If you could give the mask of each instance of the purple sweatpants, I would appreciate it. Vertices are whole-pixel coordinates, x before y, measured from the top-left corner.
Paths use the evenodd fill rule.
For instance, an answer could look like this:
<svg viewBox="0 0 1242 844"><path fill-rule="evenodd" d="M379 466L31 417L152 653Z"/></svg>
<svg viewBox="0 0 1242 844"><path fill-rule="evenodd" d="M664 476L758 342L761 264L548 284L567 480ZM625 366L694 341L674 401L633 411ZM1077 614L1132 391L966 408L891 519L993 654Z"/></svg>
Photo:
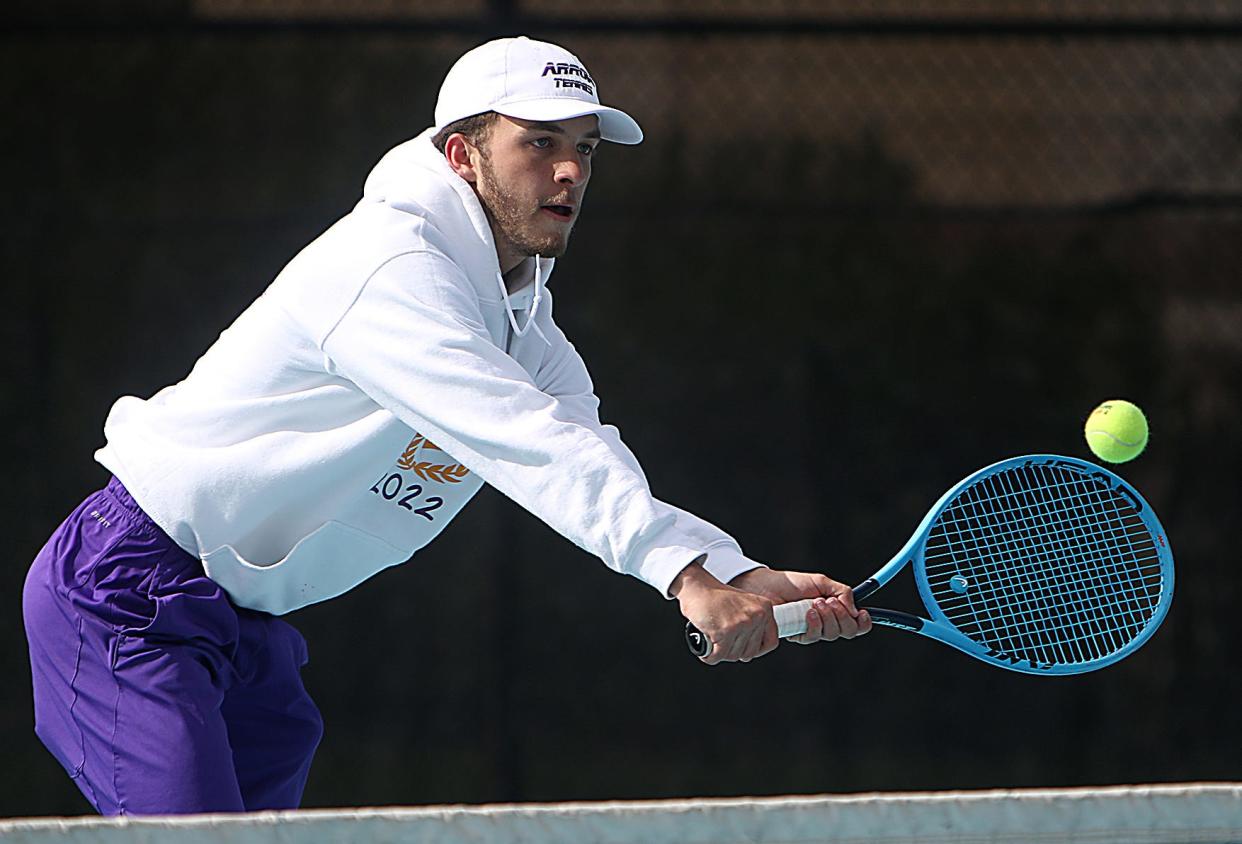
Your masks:
<svg viewBox="0 0 1242 844"><path fill-rule="evenodd" d="M307 658L305 641L293 627L274 616L235 607L202 569L200 561L183 551L145 515L115 478L105 488L87 498L56 531L34 561L24 586L23 607L32 665L36 732L94 807L102 814L155 814L297 808L323 726L317 709L304 689L299 673Z"/></svg>

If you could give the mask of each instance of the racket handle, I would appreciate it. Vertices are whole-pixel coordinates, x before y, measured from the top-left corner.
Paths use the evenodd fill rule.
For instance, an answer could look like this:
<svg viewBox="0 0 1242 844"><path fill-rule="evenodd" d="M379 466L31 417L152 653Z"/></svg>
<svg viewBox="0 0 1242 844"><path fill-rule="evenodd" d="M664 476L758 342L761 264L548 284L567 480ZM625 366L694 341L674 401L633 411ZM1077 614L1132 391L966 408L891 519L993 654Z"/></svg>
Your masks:
<svg viewBox="0 0 1242 844"><path fill-rule="evenodd" d="M778 634L780 638L794 637L806 632L808 626L806 616L813 603L810 598L798 601L776 605L773 610L778 629Z"/></svg>
<svg viewBox="0 0 1242 844"><path fill-rule="evenodd" d="M807 630L806 614L812 608L812 599L803 600L776 605L773 610L780 638L787 638L800 635ZM686 627L685 636L688 648L696 656L702 658L710 654L712 647L711 641L688 621Z"/></svg>

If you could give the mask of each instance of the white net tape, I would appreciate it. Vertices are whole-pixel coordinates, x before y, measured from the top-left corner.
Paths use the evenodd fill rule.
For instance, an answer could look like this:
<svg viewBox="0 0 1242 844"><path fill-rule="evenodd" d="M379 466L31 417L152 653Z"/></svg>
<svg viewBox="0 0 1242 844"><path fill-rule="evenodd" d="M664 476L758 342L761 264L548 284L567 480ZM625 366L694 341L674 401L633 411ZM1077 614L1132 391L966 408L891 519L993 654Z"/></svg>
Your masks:
<svg viewBox="0 0 1242 844"><path fill-rule="evenodd" d="M148 844L295 844L329 842L361 844L456 844L463 842L554 844L756 844L806 844L813 842L900 844L1007 842L1089 842L1093 844L1169 844L1176 842L1242 842L1242 784L1190 784L1128 787L916 793L887 793L815 797L434 807L405 809L319 810L157 818L24 819L0 822L0 839L9 844Z"/></svg>

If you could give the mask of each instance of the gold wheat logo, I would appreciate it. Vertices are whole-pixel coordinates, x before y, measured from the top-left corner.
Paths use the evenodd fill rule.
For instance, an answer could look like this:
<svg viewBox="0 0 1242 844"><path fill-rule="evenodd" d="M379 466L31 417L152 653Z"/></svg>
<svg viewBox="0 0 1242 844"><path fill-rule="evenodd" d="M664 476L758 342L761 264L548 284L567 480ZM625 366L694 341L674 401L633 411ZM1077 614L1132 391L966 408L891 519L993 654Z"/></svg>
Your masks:
<svg viewBox="0 0 1242 844"><path fill-rule="evenodd" d="M421 435L416 435L410 442L397 461L397 465L404 470L412 471L422 479L443 483L459 483L470 473L463 465L434 463L417 459L420 449L442 451L433 443Z"/></svg>

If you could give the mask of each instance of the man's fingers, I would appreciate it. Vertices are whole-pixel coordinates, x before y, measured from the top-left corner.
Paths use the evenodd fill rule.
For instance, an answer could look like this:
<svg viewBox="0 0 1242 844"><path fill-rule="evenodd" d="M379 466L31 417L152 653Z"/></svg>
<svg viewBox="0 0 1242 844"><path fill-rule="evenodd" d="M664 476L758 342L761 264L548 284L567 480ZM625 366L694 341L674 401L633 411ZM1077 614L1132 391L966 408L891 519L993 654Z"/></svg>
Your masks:
<svg viewBox="0 0 1242 844"><path fill-rule="evenodd" d="M855 637L864 633L862 618L863 613L858 611L851 613L842 602L838 600L834 601L830 600L833 612L838 621L842 637L847 639ZM871 619L867 615L867 630Z"/></svg>
<svg viewBox="0 0 1242 844"><path fill-rule="evenodd" d="M713 637L704 632L703 634L709 641L711 647L707 655L699 658L701 661L708 665L716 665L722 661L724 654L723 650Z"/></svg>
<svg viewBox="0 0 1242 844"><path fill-rule="evenodd" d="M806 621L807 627L804 633L791 639L793 641L799 644L811 644L820 640L823 626L819 612L813 606L806 612Z"/></svg>
<svg viewBox="0 0 1242 844"><path fill-rule="evenodd" d="M780 640L778 628L774 618L771 613L768 613L767 623L765 624L761 641L761 646L760 655L766 654L778 647Z"/></svg>
<svg viewBox="0 0 1242 844"><path fill-rule="evenodd" d="M854 600L853 590L847 588L834 597L840 601L850 615L856 618L859 611L856 606Z"/></svg>
<svg viewBox="0 0 1242 844"><path fill-rule="evenodd" d="M821 637L823 641L833 641L841 636L841 621L840 614L844 613L848 617L844 610L834 598L820 599L815 601L815 607L821 617L822 625L822 633ZM834 612L834 603L838 609Z"/></svg>
<svg viewBox="0 0 1242 844"><path fill-rule="evenodd" d="M765 613L765 617L752 624L739 657L742 661L748 661L768 653L777 646L779 639L775 622L770 610Z"/></svg>
<svg viewBox="0 0 1242 844"><path fill-rule="evenodd" d="M777 626L770 605L748 612L740 621L708 635L713 645L709 655L701 660L707 664L714 665L723 662L746 662L770 652L778 646L780 640Z"/></svg>
<svg viewBox="0 0 1242 844"><path fill-rule="evenodd" d="M823 574L815 573L808 574L809 580L809 584L803 587L805 589L804 596L813 598L819 596L827 597L837 593L837 589L840 585Z"/></svg>
<svg viewBox="0 0 1242 844"><path fill-rule="evenodd" d="M732 646L729 653L728 661L738 661L747 660L755 656L762 638L756 638L756 631L749 629L740 635L734 637Z"/></svg>

